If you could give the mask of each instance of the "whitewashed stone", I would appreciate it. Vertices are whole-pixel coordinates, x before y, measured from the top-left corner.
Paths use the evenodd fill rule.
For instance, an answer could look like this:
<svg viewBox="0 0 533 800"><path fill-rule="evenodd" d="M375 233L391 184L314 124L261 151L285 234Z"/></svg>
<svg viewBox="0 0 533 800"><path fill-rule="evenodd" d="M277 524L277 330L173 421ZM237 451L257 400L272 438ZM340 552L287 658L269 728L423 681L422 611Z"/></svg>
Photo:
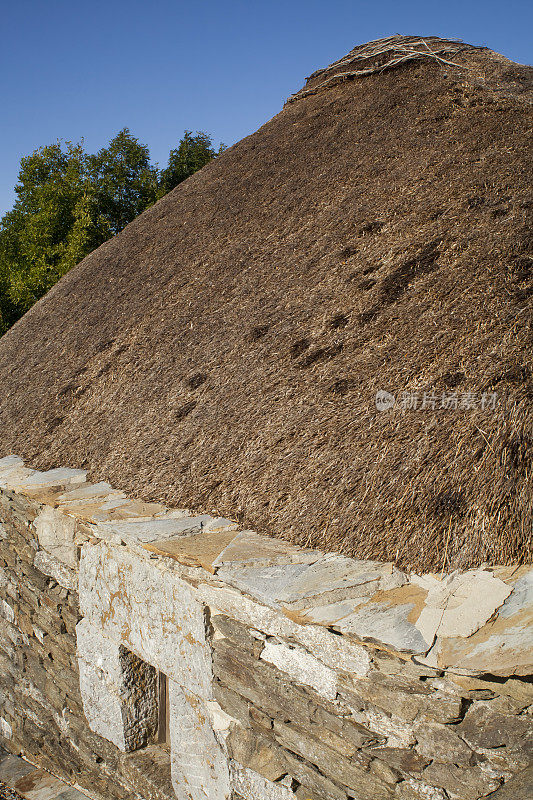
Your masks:
<svg viewBox="0 0 533 800"><path fill-rule="evenodd" d="M0 617L4 618L7 622L14 623L15 617L14 608L13 610L12 606L8 603L3 598L0 603Z"/></svg>
<svg viewBox="0 0 533 800"><path fill-rule="evenodd" d="M300 626L297 636L297 640L321 661L331 668L343 671L361 677L366 676L370 669L371 660L367 649L350 641L344 637L340 637L328 631L313 625Z"/></svg>
<svg viewBox="0 0 533 800"><path fill-rule="evenodd" d="M56 559L72 569L77 569L77 546L75 541L76 527L76 520L72 517L63 514L49 506L44 506L41 512L35 519L34 524L37 534L40 547Z"/></svg>
<svg viewBox="0 0 533 800"><path fill-rule="evenodd" d="M77 591L78 587L78 577L76 571L70 568L49 553L44 550L38 550L34 558L34 566L45 575L54 579L60 585L64 588Z"/></svg>
<svg viewBox="0 0 533 800"><path fill-rule="evenodd" d="M122 675L120 663L118 642L108 639L86 620L82 619L76 626L78 660L80 677L80 688L85 716L92 731L115 744L120 750L125 751L125 739L122 715L122 705L119 693Z"/></svg>
<svg viewBox="0 0 533 800"><path fill-rule="evenodd" d="M97 628L110 638L122 643L141 658L159 669L186 689L206 699L211 699L211 653L206 639L204 610L193 589L187 584L162 560L149 558L149 552L120 545L101 544L83 544L80 564L79 589L81 613Z"/></svg>
<svg viewBox="0 0 533 800"><path fill-rule="evenodd" d="M76 627L78 660L80 672L80 687L85 715L92 730L112 742L123 751L135 750L153 741L157 729L158 709L156 670L116 642L109 639L85 620L81 620Z"/></svg>
<svg viewBox="0 0 533 800"><path fill-rule="evenodd" d="M6 739L11 739L13 734L12 733L12 729L10 724L2 717L0 717L0 736Z"/></svg>
<svg viewBox="0 0 533 800"><path fill-rule="evenodd" d="M316 658L301 647L290 647L282 643L275 643L267 641L260 655L261 659L272 664L298 682L310 686L327 699L335 699L337 694L337 675L334 670L326 666Z"/></svg>
<svg viewBox="0 0 533 800"><path fill-rule="evenodd" d="M210 723L210 715L202 699L185 690L173 680L169 680L170 733L171 741L171 770L173 787L178 800L229 800L231 794L228 761Z"/></svg>
<svg viewBox="0 0 533 800"><path fill-rule="evenodd" d="M482 569L451 576L429 590L426 603L415 624L426 642L432 643L435 636L442 638L453 637L469 637L487 622L487 621L511 593L512 588L489 572Z"/></svg>
<svg viewBox="0 0 533 800"><path fill-rule="evenodd" d="M206 701L205 706L208 712L211 724L214 731L225 732L229 730L232 724L240 722L225 712L217 701Z"/></svg>
<svg viewBox="0 0 533 800"><path fill-rule="evenodd" d="M295 794L287 787L278 782L273 782L266 779L254 771L248 768L242 768L234 762L232 762L232 788L245 800L295 800Z"/></svg>

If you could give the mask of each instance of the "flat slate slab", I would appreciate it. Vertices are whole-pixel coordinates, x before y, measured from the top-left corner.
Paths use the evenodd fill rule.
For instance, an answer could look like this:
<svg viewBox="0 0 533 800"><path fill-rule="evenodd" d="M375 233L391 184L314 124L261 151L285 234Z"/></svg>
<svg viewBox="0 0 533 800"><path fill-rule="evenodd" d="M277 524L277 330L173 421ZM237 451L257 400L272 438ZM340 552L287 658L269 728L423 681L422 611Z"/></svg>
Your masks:
<svg viewBox="0 0 533 800"><path fill-rule="evenodd" d="M10 754L0 748L0 782L11 788L19 795L27 800L87 800L88 796L42 769L37 768L20 757Z"/></svg>

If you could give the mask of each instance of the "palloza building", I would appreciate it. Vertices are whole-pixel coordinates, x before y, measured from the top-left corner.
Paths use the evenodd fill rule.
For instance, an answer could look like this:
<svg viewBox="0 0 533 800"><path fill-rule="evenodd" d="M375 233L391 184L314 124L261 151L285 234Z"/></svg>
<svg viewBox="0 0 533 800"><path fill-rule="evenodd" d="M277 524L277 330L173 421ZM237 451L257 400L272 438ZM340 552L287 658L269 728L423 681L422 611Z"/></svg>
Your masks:
<svg viewBox="0 0 533 800"><path fill-rule="evenodd" d="M313 74L277 116L191 177L73 269L0 342L0 745L99 800L230 800L468 800L530 797L531 678L532 384L531 131L532 71L482 47L431 37L395 36L357 47L341 60Z"/></svg>

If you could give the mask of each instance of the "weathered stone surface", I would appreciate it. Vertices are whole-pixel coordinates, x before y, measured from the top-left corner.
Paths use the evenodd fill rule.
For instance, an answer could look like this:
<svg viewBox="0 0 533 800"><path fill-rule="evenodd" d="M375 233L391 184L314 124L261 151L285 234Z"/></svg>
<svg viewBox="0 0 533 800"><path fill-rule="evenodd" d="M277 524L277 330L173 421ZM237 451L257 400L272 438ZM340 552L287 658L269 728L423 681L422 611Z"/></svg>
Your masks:
<svg viewBox="0 0 533 800"><path fill-rule="evenodd" d="M119 653L119 644L102 636L101 632L84 619L77 625L77 644L81 694L83 702L84 713L91 730L113 743L121 750L125 752L126 746L122 716L122 705L119 692L122 676Z"/></svg>
<svg viewBox="0 0 533 800"><path fill-rule="evenodd" d="M270 635L297 642L302 645L326 665L362 675L368 672L370 661L369 653L361 646L347 640L343 640L338 636L315 626L301 625L242 595L234 589L210 586L206 584L200 584L198 591L199 598L214 609L219 610L250 627Z"/></svg>
<svg viewBox="0 0 533 800"><path fill-rule="evenodd" d="M414 745L416 740L413 731L413 727L411 723L407 723L401 720L392 718L378 708L367 707L366 709L362 710L354 706L352 713L354 719L364 727L370 730L379 737L381 744L391 747L396 747L400 748L407 747Z"/></svg>
<svg viewBox="0 0 533 800"><path fill-rule="evenodd" d="M172 783L178 800L229 800L231 792L228 761L209 722L209 717L206 707L199 697L182 689L174 680L169 680Z"/></svg>
<svg viewBox="0 0 533 800"><path fill-rule="evenodd" d="M370 670L370 655L364 647L352 642L348 639L336 635L314 625L300 626L293 637L321 661L331 668L346 672L358 676L365 676Z"/></svg>
<svg viewBox="0 0 533 800"><path fill-rule="evenodd" d="M15 614L13 606L5 600L3 598L0 602L0 616L8 622L12 624L15 620Z"/></svg>
<svg viewBox="0 0 533 800"><path fill-rule="evenodd" d="M421 612L415 624L426 642L432 643L435 636L443 638L458 637L467 638L485 624L495 611L510 594L513 589L485 569L471 570L459 575L455 575L443 580L441 585L433 587L427 595L424 608Z"/></svg>
<svg viewBox="0 0 533 800"><path fill-rule="evenodd" d="M390 589L391 576L394 576L393 583L398 587L408 580L405 575L387 564L371 561L357 560L333 554L328 554L309 567L307 571L293 580L287 587L280 599L286 602L294 602L308 598L342 591L355 587L365 586L365 592L355 596L369 598L379 589L383 589L385 583Z"/></svg>
<svg viewBox="0 0 533 800"><path fill-rule="evenodd" d="M530 800L533 795L533 764L512 778L507 782L491 796L495 800Z"/></svg>
<svg viewBox="0 0 533 800"><path fill-rule="evenodd" d="M311 717L311 722L319 725L323 736L325 731L329 732L336 739L329 739L332 742L339 738L344 744L345 748L348 748L348 752L337 744L331 744L331 746L347 755L353 749L358 750L364 747L369 747L376 744L385 739L382 735L377 735L368 728L358 723L350 716L343 716L339 708L336 713L328 711L320 706L318 706L312 710Z"/></svg>
<svg viewBox="0 0 533 800"><path fill-rule="evenodd" d="M150 560L143 550L139 553L125 546L102 544L83 546L79 575L80 611L90 623L111 639L120 642L147 662L155 666L186 689L208 700L211 694L211 657L206 638L204 612L192 589L164 564Z"/></svg>
<svg viewBox="0 0 533 800"><path fill-rule="evenodd" d="M282 751L274 746L271 740L259 735L252 729L237 725L232 728L227 738L226 743L229 756L237 763L252 770L270 781L277 781L286 774L286 765L280 754Z"/></svg>
<svg viewBox="0 0 533 800"><path fill-rule="evenodd" d="M530 715L507 715L495 712L484 703L480 702L469 708L464 719L457 728L458 733L472 748L486 750L496 748L501 752L503 748L520 750L533 757L533 724Z"/></svg>
<svg viewBox="0 0 533 800"><path fill-rule="evenodd" d="M304 688L287 681L285 674L272 665L247 655L224 640L214 642L213 667L215 677L226 685L230 686L233 691L272 717L297 720L309 725L312 706L311 698ZM221 706L227 710L221 700Z"/></svg>
<svg viewBox="0 0 533 800"><path fill-rule="evenodd" d="M423 757L411 748L379 747L371 747L366 751L378 760L382 761L404 774L420 774L428 764L430 759Z"/></svg>
<svg viewBox="0 0 533 800"><path fill-rule="evenodd" d="M213 519L209 514L190 517L168 518L153 518L122 522L102 522L97 524L97 535L104 540L108 540L118 536L132 543L151 543L165 540L173 537L191 535L200 532L203 525Z"/></svg>
<svg viewBox="0 0 533 800"><path fill-rule="evenodd" d="M80 500L64 501L57 505L63 512L83 521L94 523L128 520L135 521L140 519L144 522L146 517L150 518L164 511L165 507L159 504L152 503L150 504L139 501L132 501L126 498L113 495L109 498L96 498L92 500Z"/></svg>
<svg viewBox="0 0 533 800"><path fill-rule="evenodd" d="M45 575L51 577L61 586L67 589L76 591L78 587L78 578L77 573L45 550L40 550L36 552L33 563L36 568Z"/></svg>
<svg viewBox="0 0 533 800"><path fill-rule="evenodd" d="M213 694L214 698L225 712L232 717L247 725L249 721L249 702L240 695L230 689L219 681L215 681L213 687Z"/></svg>
<svg viewBox="0 0 533 800"><path fill-rule="evenodd" d="M350 760L326 746L324 742L309 735L303 727L292 724L284 724L274 721L274 734L278 742L291 752L300 756L307 762L316 766L322 774L346 790L353 790L361 800L386 800L392 796L392 790L377 775L368 773L368 769L371 759L365 754L358 754Z"/></svg>
<svg viewBox="0 0 533 800"><path fill-rule="evenodd" d="M154 741L157 735L159 714L158 709L158 683L157 670L151 665L143 661L121 645L119 649L119 659L121 671L120 694L122 709L122 717L126 751L133 751L145 746Z"/></svg>
<svg viewBox="0 0 533 800"><path fill-rule="evenodd" d="M234 790L244 800L294 800L294 794L290 789L278 783L274 783L266 779L251 769L246 768L242 768L235 762L232 766L232 786Z"/></svg>
<svg viewBox="0 0 533 800"><path fill-rule="evenodd" d="M324 800L347 800L347 794L343 789L321 773L312 766L298 759L290 753L286 752L285 757L289 774Z"/></svg>
<svg viewBox="0 0 533 800"><path fill-rule="evenodd" d="M397 785L395 795L396 800L447 800L445 793L441 789L412 778L408 778Z"/></svg>
<svg viewBox="0 0 533 800"><path fill-rule="evenodd" d="M512 592L498 610L498 616L489 622L468 638L458 637L445 639L440 642L437 651L437 665L442 668L456 668L468 670L479 674L488 673L501 676L514 675L524 676L531 675L533 670L533 570L530 570L516 582Z"/></svg>
<svg viewBox="0 0 533 800"><path fill-rule="evenodd" d="M462 800L475 800L496 790L502 784L502 773L492 769L482 762L471 768L459 767L453 764L445 764L435 761L423 772L423 779L430 784L445 789L450 794L454 795Z"/></svg>
<svg viewBox="0 0 533 800"><path fill-rule="evenodd" d="M76 534L76 520L72 517L65 515L46 505L36 518L34 523L38 538L40 548L71 569L77 569L77 545L75 540Z"/></svg>
<svg viewBox="0 0 533 800"><path fill-rule="evenodd" d="M338 622L335 627L343 633L355 634L359 639L381 643L401 652L414 653L425 653L431 645L422 635L415 624L425 597L424 590L411 586L403 586L399 588L380 593L374 596L371 602L359 606L356 611Z"/></svg>
<svg viewBox="0 0 533 800"><path fill-rule="evenodd" d="M284 593L286 588L295 578L308 570L308 564L290 564L264 566L234 565L222 566L217 569L217 577L221 580L269 606L276 608L279 604L278 600Z"/></svg>
<svg viewBox="0 0 533 800"><path fill-rule="evenodd" d="M216 633L220 634L222 637L231 639L237 645L242 647L253 655L258 658L264 646L263 640L253 635L249 628L225 615L215 615L210 621Z"/></svg>
<svg viewBox="0 0 533 800"><path fill-rule="evenodd" d="M59 468L41 472L39 471L30 471L33 473L25 477L15 476L14 473L6 479L7 487L23 494L45 487L65 486L71 486L85 482L86 478L86 471L66 468Z"/></svg>
<svg viewBox="0 0 533 800"><path fill-rule="evenodd" d="M252 531L240 531L213 562L214 568L244 565L267 566L296 563L309 564L319 559L323 554L316 551L305 550L278 539L260 535Z"/></svg>
<svg viewBox="0 0 533 800"><path fill-rule="evenodd" d="M145 545L146 550L172 557L180 563L192 566L200 566L214 574L213 563L223 550L235 537L235 531L223 530L211 533L203 533L176 539L158 541Z"/></svg>
<svg viewBox="0 0 533 800"><path fill-rule="evenodd" d="M104 482L100 482L95 484L87 483L68 490L58 495L57 500L59 504L66 502L85 500L92 500L96 498L122 498L127 499L125 494L118 490L113 489L110 484Z"/></svg>
<svg viewBox="0 0 533 800"><path fill-rule="evenodd" d="M266 642L260 656L261 659L274 665L297 682L310 686L325 698L335 699L337 692L337 676L334 670L326 666L312 655L299 647L289 647L285 644L270 642Z"/></svg>
<svg viewBox="0 0 533 800"><path fill-rule="evenodd" d="M19 456L13 455L9 455L0 459L0 472L17 467L22 467L24 464L23 460Z"/></svg>
<svg viewBox="0 0 533 800"><path fill-rule="evenodd" d="M429 683L415 680L409 681L398 676L392 678L373 672L364 680L351 677L339 677L339 691L341 696L346 689L368 703L382 709L393 716L399 717L403 720L413 721L417 717L432 719L444 723L449 723L457 721L461 718L463 702L461 697L436 690Z"/></svg>
<svg viewBox="0 0 533 800"><path fill-rule="evenodd" d="M414 727L414 733L417 740L416 751L428 759L467 766L473 764L473 750L451 728L432 723L422 723Z"/></svg>
<svg viewBox="0 0 533 800"><path fill-rule="evenodd" d="M64 783L44 770L36 769L21 778L15 784L16 791L20 793L28 800L55 800L66 788Z"/></svg>

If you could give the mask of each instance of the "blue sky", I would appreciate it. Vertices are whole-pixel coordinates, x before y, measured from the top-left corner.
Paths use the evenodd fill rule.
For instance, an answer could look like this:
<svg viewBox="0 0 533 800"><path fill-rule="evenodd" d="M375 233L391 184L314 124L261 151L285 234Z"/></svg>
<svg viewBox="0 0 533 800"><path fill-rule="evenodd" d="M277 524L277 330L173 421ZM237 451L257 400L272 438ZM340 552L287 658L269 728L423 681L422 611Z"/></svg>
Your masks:
<svg viewBox="0 0 533 800"><path fill-rule="evenodd" d="M2 95L0 129L0 214L12 207L20 157L58 139L83 140L88 151L96 151L126 125L150 149L153 161L164 165L170 148L176 145L186 128L205 131L229 145L249 134L280 110L286 97L302 86L305 76L347 53L354 45L395 33L458 37L475 44L485 44L518 62L532 63L533 3L522 0L495 3L490 0L423 2L336 0L273 0L257 1L173 0L83 0L0 0L0 62Z"/></svg>

